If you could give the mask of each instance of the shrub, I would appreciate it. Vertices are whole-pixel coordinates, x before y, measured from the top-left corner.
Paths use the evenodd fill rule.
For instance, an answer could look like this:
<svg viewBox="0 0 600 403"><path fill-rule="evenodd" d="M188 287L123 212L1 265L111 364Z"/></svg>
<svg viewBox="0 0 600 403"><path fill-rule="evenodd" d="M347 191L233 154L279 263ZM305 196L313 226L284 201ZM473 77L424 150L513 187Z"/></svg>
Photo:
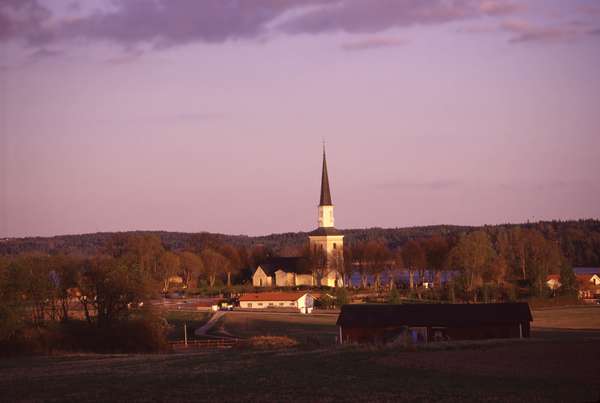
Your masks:
<svg viewBox="0 0 600 403"><path fill-rule="evenodd" d="M256 336L249 339L246 344L249 348L260 349L283 349L296 347L299 343L297 341L286 336Z"/></svg>

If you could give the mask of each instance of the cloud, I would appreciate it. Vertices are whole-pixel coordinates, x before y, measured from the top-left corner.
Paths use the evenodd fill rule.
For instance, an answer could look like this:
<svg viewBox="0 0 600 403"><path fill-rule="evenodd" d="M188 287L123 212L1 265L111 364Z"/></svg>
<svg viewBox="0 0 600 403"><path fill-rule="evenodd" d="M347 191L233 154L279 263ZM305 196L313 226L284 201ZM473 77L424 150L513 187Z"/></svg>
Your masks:
<svg viewBox="0 0 600 403"><path fill-rule="evenodd" d="M30 61L35 62L40 61L46 59L54 58L60 56L64 54L64 52L59 50L52 50L44 48L40 48L29 55L28 57Z"/></svg>
<svg viewBox="0 0 600 403"><path fill-rule="evenodd" d="M480 10L484 13L488 15L498 16L502 16L516 13L521 11L525 9L525 6L516 4L511 2L496 0L485 0L480 3Z"/></svg>
<svg viewBox="0 0 600 403"><path fill-rule="evenodd" d="M460 181L446 179L448 180L439 180L419 182L394 181L381 184L380 187L387 188L397 188L419 190L430 190L435 191L442 190L459 187L463 185Z"/></svg>
<svg viewBox="0 0 600 403"><path fill-rule="evenodd" d="M349 0L334 3L315 9L288 21L278 27L287 33L318 33L334 31L343 31L351 33L376 32L396 27L408 26L418 24L436 24L465 19L482 15L479 6L481 2L469 0Z"/></svg>
<svg viewBox="0 0 600 403"><path fill-rule="evenodd" d="M180 0L176 1L164 0L113 0L114 10L107 12L96 12L86 17L64 22L59 29L64 37L77 37L92 40L107 40L129 47L144 43L150 43L160 47L166 47L194 42L202 42L213 43L246 38L255 38L265 33L267 24L287 12L299 6L314 3L322 3L328 0L312 0L300 2L292 0L201 0Z"/></svg>
<svg viewBox="0 0 600 403"><path fill-rule="evenodd" d="M282 33L316 33L334 31L344 31L353 33L378 32L391 28L420 24L436 24L489 15L504 15L516 10L512 3L500 0L201 0L110 0L109 6L84 15L65 17L54 16L36 0L0 0L0 40L25 39L29 44L37 45L78 38L115 42L127 48L145 44L164 47L195 42L215 43L231 40L259 38L269 32ZM71 3L70 8L77 8L78 3Z"/></svg>
<svg viewBox="0 0 600 403"><path fill-rule="evenodd" d="M144 52L139 50L133 50L133 49L121 55L106 60L106 63L116 65L128 64L134 62L138 60L143 56Z"/></svg>
<svg viewBox="0 0 600 403"><path fill-rule="evenodd" d="M581 34L581 27L575 24L566 24L555 26L537 26L525 21L506 21L501 25L501 29L512 34L512 36L508 41L512 43L537 42L542 42L549 43L567 41L575 39Z"/></svg>
<svg viewBox="0 0 600 403"><path fill-rule="evenodd" d="M371 37L363 39L348 42L341 44L341 49L348 51L358 51L365 50L388 47L395 47L404 45L408 43L408 41L404 39L400 38L386 37Z"/></svg>
<svg viewBox="0 0 600 403"><path fill-rule="evenodd" d="M36 41L41 36L45 35L46 28L45 24L50 19L51 15L50 11L46 8L42 6L35 0L0 0L0 42L15 39L24 39L28 41Z"/></svg>

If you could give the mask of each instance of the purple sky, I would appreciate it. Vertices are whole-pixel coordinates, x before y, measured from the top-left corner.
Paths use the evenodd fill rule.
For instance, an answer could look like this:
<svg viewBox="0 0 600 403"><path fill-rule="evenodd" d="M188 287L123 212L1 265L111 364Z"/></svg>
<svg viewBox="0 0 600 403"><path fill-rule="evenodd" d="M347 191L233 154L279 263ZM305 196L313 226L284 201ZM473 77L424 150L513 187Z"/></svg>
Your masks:
<svg viewBox="0 0 600 403"><path fill-rule="evenodd" d="M529 220L600 217L600 0L553 0L509 1L471 0L304 0L95 0L0 0L0 236L24 236L140 229L258 234L314 229L319 192L322 138L327 142L329 172L338 228L518 222Z"/></svg>

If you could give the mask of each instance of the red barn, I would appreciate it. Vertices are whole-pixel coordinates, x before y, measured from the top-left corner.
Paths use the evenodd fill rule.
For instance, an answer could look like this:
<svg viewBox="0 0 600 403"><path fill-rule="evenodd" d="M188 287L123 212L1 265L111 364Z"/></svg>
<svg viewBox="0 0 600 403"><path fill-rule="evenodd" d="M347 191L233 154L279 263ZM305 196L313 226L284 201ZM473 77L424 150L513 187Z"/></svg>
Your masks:
<svg viewBox="0 0 600 403"><path fill-rule="evenodd" d="M533 319L527 303L500 303L498 304L405 304L401 305L367 304L344 305L338 318L339 338L342 343L384 343L394 341L399 338L412 339L413 343L453 340L465 340L503 338L521 338L530 336L530 323Z"/></svg>

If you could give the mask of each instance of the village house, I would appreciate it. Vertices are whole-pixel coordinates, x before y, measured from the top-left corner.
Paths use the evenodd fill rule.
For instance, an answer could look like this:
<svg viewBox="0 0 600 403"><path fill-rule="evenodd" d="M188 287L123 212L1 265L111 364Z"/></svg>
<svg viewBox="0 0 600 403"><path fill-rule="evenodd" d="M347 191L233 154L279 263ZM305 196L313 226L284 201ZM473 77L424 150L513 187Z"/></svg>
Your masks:
<svg viewBox="0 0 600 403"><path fill-rule="evenodd" d="M577 274L576 277L577 284L579 291L579 296L581 299L588 300L596 299L600 298L600 276L595 273L591 273L587 274ZM557 290L563 285L560 281L560 275L557 274L547 275L546 285L553 291Z"/></svg>
<svg viewBox="0 0 600 403"><path fill-rule="evenodd" d="M527 303L507 303L503 304L405 304L401 305L369 304L344 305L337 321L339 343L384 343L398 341L417 343L424 343L437 341L503 338L521 338L530 336L530 323L533 319Z"/></svg>
<svg viewBox="0 0 600 403"><path fill-rule="evenodd" d="M323 256L322 266L318 268L319 276L317 279L315 267L311 267L307 260L300 257L295 257L272 259L264 263L259 264L254 272L252 281L254 287L267 287L314 286L318 285L332 287L343 286L343 280L339 270L343 265L343 243L344 235L334 227L334 207L331 196L326 159L325 149L323 149L323 158L320 201L318 208L318 228L309 233L309 246L312 253Z"/></svg>
<svg viewBox="0 0 600 403"><path fill-rule="evenodd" d="M314 300L311 294L307 292L264 292L260 293L250 293L242 295L239 299L240 308L245 309L288 309L297 310L301 313L311 313L314 306Z"/></svg>
<svg viewBox="0 0 600 403"><path fill-rule="evenodd" d="M576 277L578 283L579 293L580 298L590 300L600 298L600 276L597 274L577 274Z"/></svg>

